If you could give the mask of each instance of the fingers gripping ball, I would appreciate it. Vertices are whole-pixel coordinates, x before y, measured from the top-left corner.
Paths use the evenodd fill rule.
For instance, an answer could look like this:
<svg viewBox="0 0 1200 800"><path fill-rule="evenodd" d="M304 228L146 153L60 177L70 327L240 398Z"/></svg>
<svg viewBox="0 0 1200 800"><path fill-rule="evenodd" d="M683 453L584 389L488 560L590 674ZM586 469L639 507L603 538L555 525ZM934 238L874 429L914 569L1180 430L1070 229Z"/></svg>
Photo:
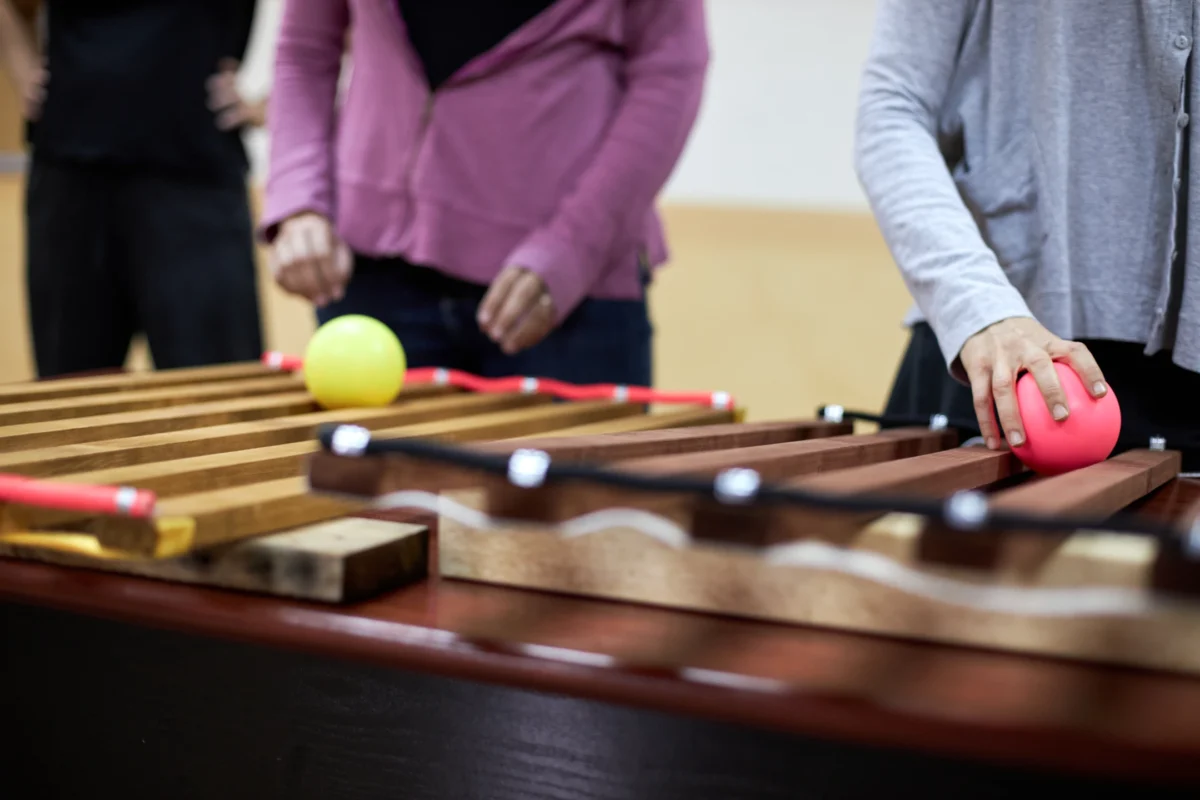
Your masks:
<svg viewBox="0 0 1200 800"><path fill-rule="evenodd" d="M1092 397L1075 371L1068 365L1056 362L1054 366L1068 402L1070 413L1066 420L1058 422L1052 416L1033 376L1027 372L1018 379L1016 390L1019 409L1026 434L1026 443L1012 451L1030 469L1044 475L1060 474L1104 461L1111 454L1117 443L1121 427L1121 413L1118 401L1111 388L1099 399Z"/></svg>
<svg viewBox="0 0 1200 800"><path fill-rule="evenodd" d="M384 406L394 401L403 386L406 370L406 357L400 341L386 325L372 318L360 315L347 315L330 320L316 331L306 350L303 368L306 387L320 406L327 409Z"/></svg>

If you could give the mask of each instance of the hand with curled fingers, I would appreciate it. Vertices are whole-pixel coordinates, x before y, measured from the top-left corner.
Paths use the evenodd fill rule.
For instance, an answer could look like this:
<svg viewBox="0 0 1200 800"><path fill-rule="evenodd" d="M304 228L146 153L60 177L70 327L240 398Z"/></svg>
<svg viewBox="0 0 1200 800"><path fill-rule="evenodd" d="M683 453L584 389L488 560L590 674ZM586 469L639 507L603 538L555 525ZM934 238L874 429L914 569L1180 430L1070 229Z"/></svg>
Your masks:
<svg viewBox="0 0 1200 800"><path fill-rule="evenodd" d="M554 302L545 283L539 275L525 268L516 266L504 269L493 282L480 305L477 316L480 327L509 356L533 346L545 338L554 329L557 315Z"/></svg>
<svg viewBox="0 0 1200 800"><path fill-rule="evenodd" d="M960 354L960 360L970 382L975 410L982 435L990 449L999 449L1002 440L1007 440L1010 447L1019 448L1026 442L1026 435L1018 407L1016 388L1018 376L1027 371L1036 383L1053 418L1061 422L1071 414L1067 397L1054 368L1054 362L1060 361L1071 367L1080 377L1093 398L1103 397L1108 390L1104 376L1090 351L1082 343L1060 339L1032 318L1010 318L991 325L968 339Z"/></svg>
<svg viewBox="0 0 1200 800"><path fill-rule="evenodd" d="M306 212L287 219L280 226L270 252L270 266L276 282L287 292L306 298L320 308L342 299L353 269L353 259L349 250L336 234L330 221L320 214Z"/></svg>

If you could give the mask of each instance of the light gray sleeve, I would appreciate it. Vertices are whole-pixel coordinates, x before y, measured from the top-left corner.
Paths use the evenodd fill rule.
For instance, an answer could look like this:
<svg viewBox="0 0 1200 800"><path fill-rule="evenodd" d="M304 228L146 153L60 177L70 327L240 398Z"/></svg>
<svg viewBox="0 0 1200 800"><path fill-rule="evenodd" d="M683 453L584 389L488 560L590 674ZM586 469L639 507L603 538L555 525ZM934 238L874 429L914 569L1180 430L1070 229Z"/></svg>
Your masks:
<svg viewBox="0 0 1200 800"><path fill-rule="evenodd" d="M861 83L856 129L855 168L883 235L915 301L936 334L948 366L960 380L965 377L956 359L970 336L1005 318L1032 315L1025 301L1009 281L958 192L938 143L938 120L955 72L957 54L978 3L965 0L878 0L875 32Z"/></svg>

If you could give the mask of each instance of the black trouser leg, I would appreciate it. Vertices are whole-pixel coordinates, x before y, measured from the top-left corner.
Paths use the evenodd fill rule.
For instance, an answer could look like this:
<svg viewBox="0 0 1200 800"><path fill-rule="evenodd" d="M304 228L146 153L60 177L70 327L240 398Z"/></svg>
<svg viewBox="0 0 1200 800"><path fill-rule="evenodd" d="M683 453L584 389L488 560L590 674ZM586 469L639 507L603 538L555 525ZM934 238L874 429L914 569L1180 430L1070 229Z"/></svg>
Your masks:
<svg viewBox="0 0 1200 800"><path fill-rule="evenodd" d="M113 231L114 177L90 169L46 163L34 156L27 178L26 203L27 237L27 302L37 375L44 378L77 372L121 368L137 325Z"/></svg>
<svg viewBox="0 0 1200 800"><path fill-rule="evenodd" d="M241 181L217 185L188 183L153 175L137 175L122 184L119 201L123 250L127 255L138 318L157 368L173 368L258 360L263 350L252 221L247 188Z"/></svg>

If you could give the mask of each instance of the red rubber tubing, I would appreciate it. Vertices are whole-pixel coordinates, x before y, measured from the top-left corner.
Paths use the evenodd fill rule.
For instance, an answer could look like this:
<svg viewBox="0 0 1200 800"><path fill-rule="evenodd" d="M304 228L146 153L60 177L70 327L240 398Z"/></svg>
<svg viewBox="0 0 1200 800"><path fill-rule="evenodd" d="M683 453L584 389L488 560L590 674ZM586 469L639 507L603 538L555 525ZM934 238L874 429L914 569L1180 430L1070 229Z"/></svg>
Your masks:
<svg viewBox="0 0 1200 800"><path fill-rule="evenodd" d="M52 508L73 511L145 518L153 515L157 499L155 493L130 487L120 487L50 482L13 475L0 475L0 502L44 508Z"/></svg>
<svg viewBox="0 0 1200 800"><path fill-rule="evenodd" d="M610 384L577 385L551 379L514 376L494 379L485 378L457 370L437 368L416 368L406 371L406 382L417 384L435 384L452 386L476 393L533 393L550 395L559 399L576 401L597 400L614 400L641 404L692 405L731 409L735 407L734 398L725 392L666 392L645 387ZM263 363L274 370L297 371L303 368L302 358L269 351L263 357Z"/></svg>

